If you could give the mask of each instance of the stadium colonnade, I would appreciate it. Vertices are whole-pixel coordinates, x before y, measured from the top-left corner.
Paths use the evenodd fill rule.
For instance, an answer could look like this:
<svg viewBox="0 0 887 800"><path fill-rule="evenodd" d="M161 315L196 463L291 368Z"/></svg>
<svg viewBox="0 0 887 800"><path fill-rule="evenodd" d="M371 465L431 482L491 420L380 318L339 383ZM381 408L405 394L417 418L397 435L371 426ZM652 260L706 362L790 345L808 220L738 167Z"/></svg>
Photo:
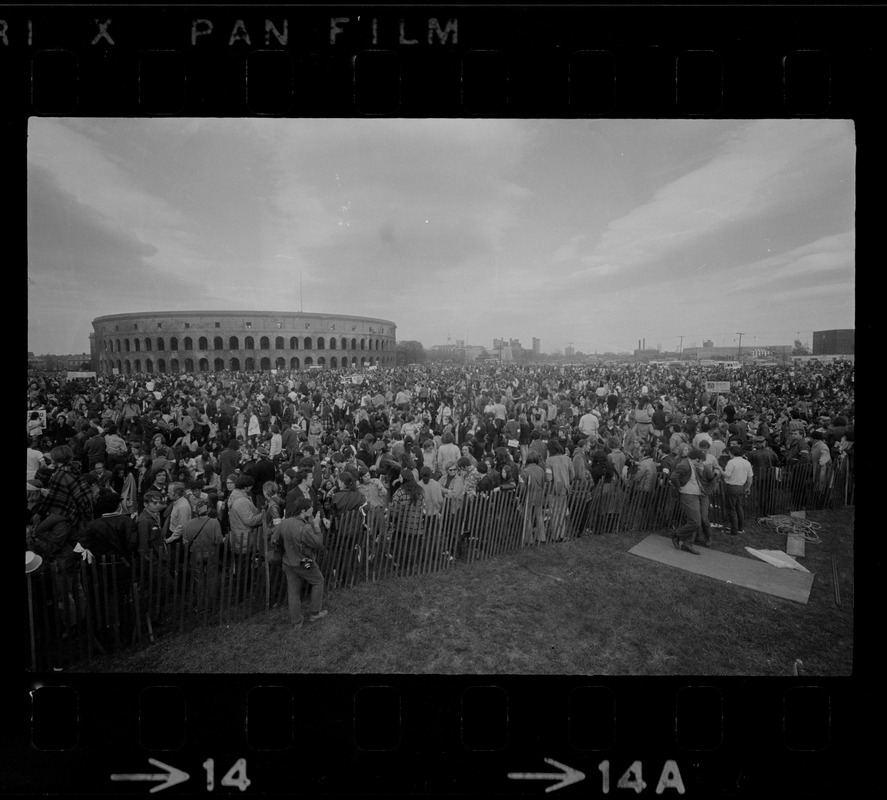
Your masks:
<svg viewBox="0 0 887 800"><path fill-rule="evenodd" d="M93 333L90 337L93 363L100 374L161 373L180 373L319 368L348 369L370 366L392 367L396 362L396 324L389 320L360 316L269 311L183 311L131 313L102 316L93 320Z"/></svg>

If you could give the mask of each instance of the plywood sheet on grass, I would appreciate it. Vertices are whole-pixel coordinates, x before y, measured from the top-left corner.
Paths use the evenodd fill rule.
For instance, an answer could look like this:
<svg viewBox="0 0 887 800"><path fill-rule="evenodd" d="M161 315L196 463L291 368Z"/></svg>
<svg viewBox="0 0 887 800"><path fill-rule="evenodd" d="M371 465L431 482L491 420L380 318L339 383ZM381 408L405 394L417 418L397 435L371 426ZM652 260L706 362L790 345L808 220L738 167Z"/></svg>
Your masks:
<svg viewBox="0 0 887 800"><path fill-rule="evenodd" d="M697 548L700 552L698 556L675 549L670 538L659 534L652 534L632 548L629 553L660 563L775 596L807 604L815 574L778 568L756 559L724 553L713 549Z"/></svg>

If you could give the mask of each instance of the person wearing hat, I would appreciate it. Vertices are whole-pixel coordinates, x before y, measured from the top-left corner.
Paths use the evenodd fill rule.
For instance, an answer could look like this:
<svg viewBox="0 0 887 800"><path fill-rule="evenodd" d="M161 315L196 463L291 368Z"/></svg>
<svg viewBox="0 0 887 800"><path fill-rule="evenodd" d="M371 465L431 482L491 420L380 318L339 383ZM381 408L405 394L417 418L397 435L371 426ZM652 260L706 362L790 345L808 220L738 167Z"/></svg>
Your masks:
<svg viewBox="0 0 887 800"><path fill-rule="evenodd" d="M213 513L207 500L202 498L197 501L195 508L195 516L185 524L182 536L182 540L189 554L189 567L195 588L195 609L198 613L207 612L211 614L215 611L218 576L219 547L224 542L220 524Z"/></svg>
<svg viewBox="0 0 887 800"><path fill-rule="evenodd" d="M28 550L26 553L26 575L37 571L41 566L43 562L43 558L38 554L33 551Z"/></svg>

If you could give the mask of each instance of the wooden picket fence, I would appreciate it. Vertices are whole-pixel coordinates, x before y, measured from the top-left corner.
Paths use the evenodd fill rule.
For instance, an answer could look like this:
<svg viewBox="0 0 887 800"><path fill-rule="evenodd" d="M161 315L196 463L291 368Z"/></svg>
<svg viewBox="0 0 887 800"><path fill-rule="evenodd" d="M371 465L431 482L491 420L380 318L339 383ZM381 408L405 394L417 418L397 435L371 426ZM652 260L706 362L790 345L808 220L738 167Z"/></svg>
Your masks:
<svg viewBox="0 0 887 800"><path fill-rule="evenodd" d="M130 561L101 555L91 564L82 562L67 574L56 561L26 576L29 614L27 665L32 671L63 667L112 652L149 645L159 637L208 625L225 626L286 602L286 580L280 563L268 557L267 546L260 536L239 553L224 545L211 557L199 561L180 543L149 558L134 557ZM318 559L327 592L401 576L427 575L545 542L573 540L581 535L664 530L681 523L680 503L674 490L660 477L652 492L639 491L629 482L575 483L565 495L543 494L537 503L513 490L466 496L461 503L446 502L439 516L403 515L392 524L384 509L358 510L339 517L324 535L324 546ZM751 493L743 498L748 519L806 509L838 508L853 504L853 477L844 461L823 471L771 469L756 478ZM728 526L723 487L710 497L710 522Z"/></svg>

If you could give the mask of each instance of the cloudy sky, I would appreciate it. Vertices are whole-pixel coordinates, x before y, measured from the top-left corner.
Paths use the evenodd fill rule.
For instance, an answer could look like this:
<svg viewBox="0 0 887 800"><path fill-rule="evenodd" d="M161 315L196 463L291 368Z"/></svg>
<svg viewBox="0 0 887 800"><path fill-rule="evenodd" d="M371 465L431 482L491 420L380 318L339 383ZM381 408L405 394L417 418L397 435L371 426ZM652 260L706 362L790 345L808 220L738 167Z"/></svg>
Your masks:
<svg viewBox="0 0 887 800"><path fill-rule="evenodd" d="M829 120L722 121L636 120L486 120L34 119L30 121L28 142L29 304L28 349L38 354L87 352L92 318L111 313L188 309L279 310L378 316L396 321L398 339L417 339L427 347L461 339L490 348L495 337L542 340L542 350L632 350L643 337L648 347L675 349L711 340L730 347L742 330L744 347L810 341L814 329L855 328L854 290L855 134L852 122Z"/></svg>

